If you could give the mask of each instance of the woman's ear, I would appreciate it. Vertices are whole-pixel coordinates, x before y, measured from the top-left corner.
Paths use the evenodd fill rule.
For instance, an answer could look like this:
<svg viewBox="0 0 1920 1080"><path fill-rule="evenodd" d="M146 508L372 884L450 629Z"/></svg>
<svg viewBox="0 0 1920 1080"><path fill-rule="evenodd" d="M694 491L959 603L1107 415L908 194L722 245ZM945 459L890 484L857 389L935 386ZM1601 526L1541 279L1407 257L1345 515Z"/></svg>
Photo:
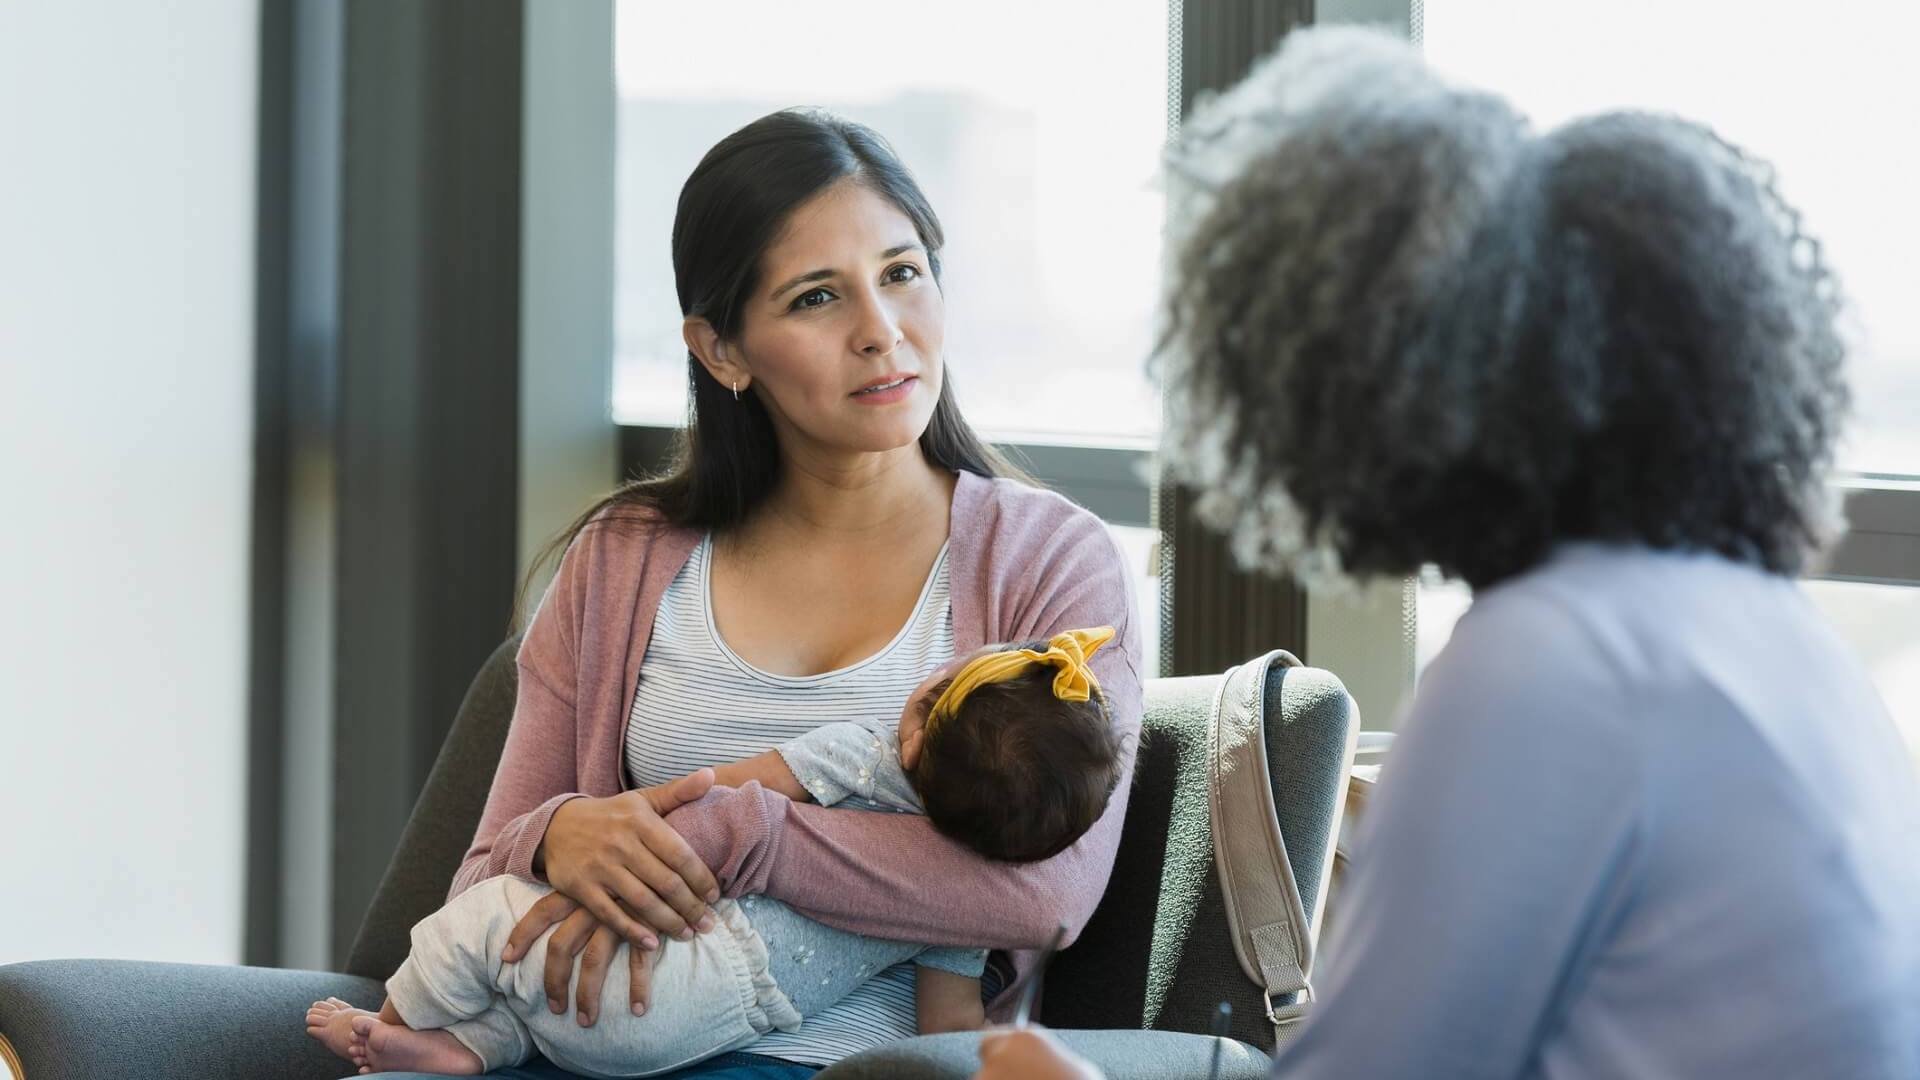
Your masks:
<svg viewBox="0 0 1920 1080"><path fill-rule="evenodd" d="M911 771L916 768L924 743L924 728L916 728L900 742L900 765L905 770Z"/></svg>
<svg viewBox="0 0 1920 1080"><path fill-rule="evenodd" d="M740 362L737 349L726 341L704 317L688 316L683 323L683 338L688 348L705 369L722 385L738 392L743 391L751 384L752 376Z"/></svg>

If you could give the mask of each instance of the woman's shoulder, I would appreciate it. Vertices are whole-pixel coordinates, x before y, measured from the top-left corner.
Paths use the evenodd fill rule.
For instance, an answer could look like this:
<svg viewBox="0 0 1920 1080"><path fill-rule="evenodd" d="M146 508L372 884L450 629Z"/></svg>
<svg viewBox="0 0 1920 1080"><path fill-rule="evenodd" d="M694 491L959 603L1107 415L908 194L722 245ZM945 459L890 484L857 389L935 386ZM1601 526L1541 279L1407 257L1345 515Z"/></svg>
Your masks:
<svg viewBox="0 0 1920 1080"><path fill-rule="evenodd" d="M591 515L586 522L586 526L613 527L626 527L636 530L655 530L671 527L664 513L653 503L642 499L623 497L608 502Z"/></svg>
<svg viewBox="0 0 1920 1080"><path fill-rule="evenodd" d="M1057 493L1007 478L986 478L963 473L961 488L957 489L950 541L950 557L963 568L981 594L994 594L1009 602L1006 611L1039 611L1064 602L1091 606L1073 617L1108 622L1124 621L1132 603L1127 561L1103 520ZM987 628L993 641L1028 635L1029 627L1009 631Z"/></svg>
<svg viewBox="0 0 1920 1080"><path fill-rule="evenodd" d="M1115 581L1126 576L1125 559L1104 520L1056 492L1009 478L987 478L964 473L956 493L950 536L951 552L955 559L978 566L985 579L1001 590L1019 581L1046 591L1064 582Z"/></svg>
<svg viewBox="0 0 1920 1080"><path fill-rule="evenodd" d="M672 523L655 507L644 502L620 500L601 507L584 521L564 555L556 578L582 590L627 592L638 586L638 580L671 566L675 571L698 544L702 531Z"/></svg>
<svg viewBox="0 0 1920 1080"><path fill-rule="evenodd" d="M962 522L979 526L991 536L996 547L1002 545L1044 547L1065 537L1077 540L1093 535L1108 538L1105 523L1096 515L1062 495L1047 488L1006 477L989 478L963 472L955 501L965 498L972 505L956 507L956 529Z"/></svg>
<svg viewBox="0 0 1920 1080"><path fill-rule="evenodd" d="M618 500L601 507L584 522L575 540L576 545L620 553L643 552L660 543L668 544L691 537L698 540L699 530L673 524L655 505L639 500Z"/></svg>

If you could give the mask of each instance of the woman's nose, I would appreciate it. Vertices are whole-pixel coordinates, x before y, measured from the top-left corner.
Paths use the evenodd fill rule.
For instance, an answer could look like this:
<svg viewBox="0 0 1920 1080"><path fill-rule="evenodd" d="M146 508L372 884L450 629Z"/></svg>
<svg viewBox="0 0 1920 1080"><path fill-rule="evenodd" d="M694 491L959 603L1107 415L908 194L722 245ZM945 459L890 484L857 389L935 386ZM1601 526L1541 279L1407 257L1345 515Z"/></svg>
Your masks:
<svg viewBox="0 0 1920 1080"><path fill-rule="evenodd" d="M883 298L870 294L862 301L859 322L855 328L853 344L855 351L869 355L885 355L891 353L902 340L898 319Z"/></svg>

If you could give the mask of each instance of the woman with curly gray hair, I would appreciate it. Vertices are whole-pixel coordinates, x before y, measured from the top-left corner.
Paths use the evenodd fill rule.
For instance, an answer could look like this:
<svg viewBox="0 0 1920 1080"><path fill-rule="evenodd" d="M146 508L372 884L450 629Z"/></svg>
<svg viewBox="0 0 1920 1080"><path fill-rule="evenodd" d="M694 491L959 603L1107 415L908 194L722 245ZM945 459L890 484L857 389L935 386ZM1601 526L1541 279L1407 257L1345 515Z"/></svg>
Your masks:
<svg viewBox="0 0 1920 1080"><path fill-rule="evenodd" d="M1920 1077L1920 786L1869 678L1790 580L1837 524L1825 478L1845 400L1832 278L1763 167L1701 126L1664 116L1610 113L1537 135L1499 98L1440 82L1407 46L1356 31L1296 34L1275 58L1191 120L1171 160L1175 258L1161 362L1170 408L1167 466L1203 493L1202 512L1230 533L1243 561L1313 579L1412 574L1430 564L1473 585L1476 600L1422 680L1373 805L1315 1009L1275 1075L1301 1077ZM1087 1075L1034 1037L1004 1036L983 1049L987 1076Z"/></svg>

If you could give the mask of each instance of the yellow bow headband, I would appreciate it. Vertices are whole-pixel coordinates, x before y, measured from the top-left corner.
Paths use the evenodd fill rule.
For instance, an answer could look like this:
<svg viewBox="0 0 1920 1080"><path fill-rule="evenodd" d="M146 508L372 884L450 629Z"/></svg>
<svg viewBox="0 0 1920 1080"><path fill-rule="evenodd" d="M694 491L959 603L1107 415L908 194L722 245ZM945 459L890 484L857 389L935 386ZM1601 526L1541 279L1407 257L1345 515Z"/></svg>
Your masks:
<svg viewBox="0 0 1920 1080"><path fill-rule="evenodd" d="M952 715L966 698L981 686L1008 681L1037 666L1053 666L1060 668L1053 681L1053 693L1057 699L1068 701L1087 701L1098 684L1087 664L1093 654L1116 634L1112 626L1063 632L1051 638L1047 650L1020 649L997 651L977 657L964 666L933 705L928 718L928 727Z"/></svg>

